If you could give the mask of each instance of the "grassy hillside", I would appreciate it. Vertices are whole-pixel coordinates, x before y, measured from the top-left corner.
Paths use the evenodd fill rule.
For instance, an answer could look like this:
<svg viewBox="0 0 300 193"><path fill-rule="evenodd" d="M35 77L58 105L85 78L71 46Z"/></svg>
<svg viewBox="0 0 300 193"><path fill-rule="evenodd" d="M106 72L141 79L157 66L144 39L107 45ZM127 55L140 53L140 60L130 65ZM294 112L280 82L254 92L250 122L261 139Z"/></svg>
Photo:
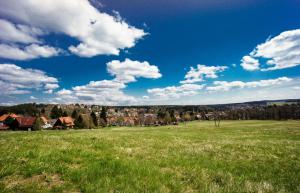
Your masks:
<svg viewBox="0 0 300 193"><path fill-rule="evenodd" d="M215 128L212 122L192 122L185 125L157 127L110 128L93 130L51 131L29 132L0 132L0 192L106 192L240 192L300 192L300 121L227 121L221 123L221 128Z"/></svg>

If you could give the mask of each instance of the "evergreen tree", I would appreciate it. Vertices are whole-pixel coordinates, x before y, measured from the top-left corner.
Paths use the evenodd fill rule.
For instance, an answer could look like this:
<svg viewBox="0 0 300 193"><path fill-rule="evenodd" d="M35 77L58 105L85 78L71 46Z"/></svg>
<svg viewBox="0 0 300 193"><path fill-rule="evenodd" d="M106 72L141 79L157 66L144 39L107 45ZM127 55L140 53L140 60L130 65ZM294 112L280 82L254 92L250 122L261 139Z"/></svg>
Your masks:
<svg viewBox="0 0 300 193"><path fill-rule="evenodd" d="M41 111L42 114L45 114L45 108L42 108Z"/></svg>
<svg viewBox="0 0 300 193"><path fill-rule="evenodd" d="M76 109L72 112L71 116L73 119L77 119L79 115L78 114L77 110Z"/></svg>
<svg viewBox="0 0 300 193"><path fill-rule="evenodd" d="M68 115L68 114L65 110L62 115L63 117L67 117Z"/></svg>
<svg viewBox="0 0 300 193"><path fill-rule="evenodd" d="M79 115L77 118L76 120L75 118L74 125L75 123L75 128L83 128L84 127L83 123L83 119L82 116Z"/></svg>
<svg viewBox="0 0 300 193"><path fill-rule="evenodd" d="M102 107L100 115L100 118L101 122L102 122L106 125L102 125L102 126L106 126L107 122L107 109L104 107Z"/></svg>
<svg viewBox="0 0 300 193"><path fill-rule="evenodd" d="M59 107L55 105L52 109L50 115L51 118L54 119L61 117L63 113L61 108L57 108Z"/></svg>
<svg viewBox="0 0 300 193"><path fill-rule="evenodd" d="M43 122L41 119L42 118L37 117L39 118L36 118L36 120L33 126L33 130L36 131L42 130L42 126Z"/></svg>
<svg viewBox="0 0 300 193"><path fill-rule="evenodd" d="M167 110L164 117L164 121L166 124L170 124L172 121L170 114Z"/></svg>
<svg viewBox="0 0 300 193"><path fill-rule="evenodd" d="M170 113L171 120L172 122L176 122L177 120L176 119L174 110L171 110Z"/></svg>
<svg viewBox="0 0 300 193"><path fill-rule="evenodd" d="M92 113L90 115L92 119L94 125L97 126L98 126L98 120L96 115L92 110Z"/></svg>

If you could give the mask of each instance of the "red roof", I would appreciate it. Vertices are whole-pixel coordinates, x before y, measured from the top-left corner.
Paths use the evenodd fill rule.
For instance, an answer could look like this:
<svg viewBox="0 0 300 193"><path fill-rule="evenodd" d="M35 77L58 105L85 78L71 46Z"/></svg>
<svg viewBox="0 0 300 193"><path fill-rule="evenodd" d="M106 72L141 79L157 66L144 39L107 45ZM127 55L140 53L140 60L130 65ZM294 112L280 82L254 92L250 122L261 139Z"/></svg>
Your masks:
<svg viewBox="0 0 300 193"><path fill-rule="evenodd" d="M35 117L17 117L16 120L19 124L19 127L31 127L33 126L36 119Z"/></svg>
<svg viewBox="0 0 300 193"><path fill-rule="evenodd" d="M73 118L69 117L60 117L59 119L61 123L65 125L66 126L74 126L74 122Z"/></svg>
<svg viewBox="0 0 300 193"><path fill-rule="evenodd" d="M44 124L48 123L48 119L46 117L42 116L40 117Z"/></svg>
<svg viewBox="0 0 300 193"><path fill-rule="evenodd" d="M6 120L8 118L9 114L5 114L1 116L0 117L0 122L2 122Z"/></svg>
<svg viewBox="0 0 300 193"><path fill-rule="evenodd" d="M20 117L15 114L11 113L12 114L5 114L1 116L0 117L0 122L1 122L5 121L8 117L15 118Z"/></svg>

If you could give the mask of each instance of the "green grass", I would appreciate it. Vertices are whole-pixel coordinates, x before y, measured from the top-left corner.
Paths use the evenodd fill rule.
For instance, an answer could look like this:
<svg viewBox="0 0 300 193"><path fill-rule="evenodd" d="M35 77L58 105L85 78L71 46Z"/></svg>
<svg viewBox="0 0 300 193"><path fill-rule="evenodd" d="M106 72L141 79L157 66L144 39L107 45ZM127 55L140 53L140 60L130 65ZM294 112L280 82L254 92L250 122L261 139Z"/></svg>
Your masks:
<svg viewBox="0 0 300 193"><path fill-rule="evenodd" d="M92 130L49 131L29 132L0 132L0 192L18 192L22 193L31 192L88 192L92 193L101 192L209 192L262 192L300 192L300 121L223 121L220 128L215 128L212 122L192 122L175 126L153 127L111 128Z"/></svg>

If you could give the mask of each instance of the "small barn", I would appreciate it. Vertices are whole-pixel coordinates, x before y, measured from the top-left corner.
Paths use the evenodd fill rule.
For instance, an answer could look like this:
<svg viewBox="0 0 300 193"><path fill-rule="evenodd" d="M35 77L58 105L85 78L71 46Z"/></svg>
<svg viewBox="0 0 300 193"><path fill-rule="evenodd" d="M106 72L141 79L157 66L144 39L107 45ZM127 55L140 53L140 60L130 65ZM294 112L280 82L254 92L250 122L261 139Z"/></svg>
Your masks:
<svg viewBox="0 0 300 193"><path fill-rule="evenodd" d="M25 130L32 129L36 120L36 118L34 117L16 117L14 121L13 120L11 124L10 122L10 128L14 130Z"/></svg>
<svg viewBox="0 0 300 193"><path fill-rule="evenodd" d="M74 125L74 121L72 117L62 117L58 118L53 127L57 129L64 129L73 128L75 124Z"/></svg>

